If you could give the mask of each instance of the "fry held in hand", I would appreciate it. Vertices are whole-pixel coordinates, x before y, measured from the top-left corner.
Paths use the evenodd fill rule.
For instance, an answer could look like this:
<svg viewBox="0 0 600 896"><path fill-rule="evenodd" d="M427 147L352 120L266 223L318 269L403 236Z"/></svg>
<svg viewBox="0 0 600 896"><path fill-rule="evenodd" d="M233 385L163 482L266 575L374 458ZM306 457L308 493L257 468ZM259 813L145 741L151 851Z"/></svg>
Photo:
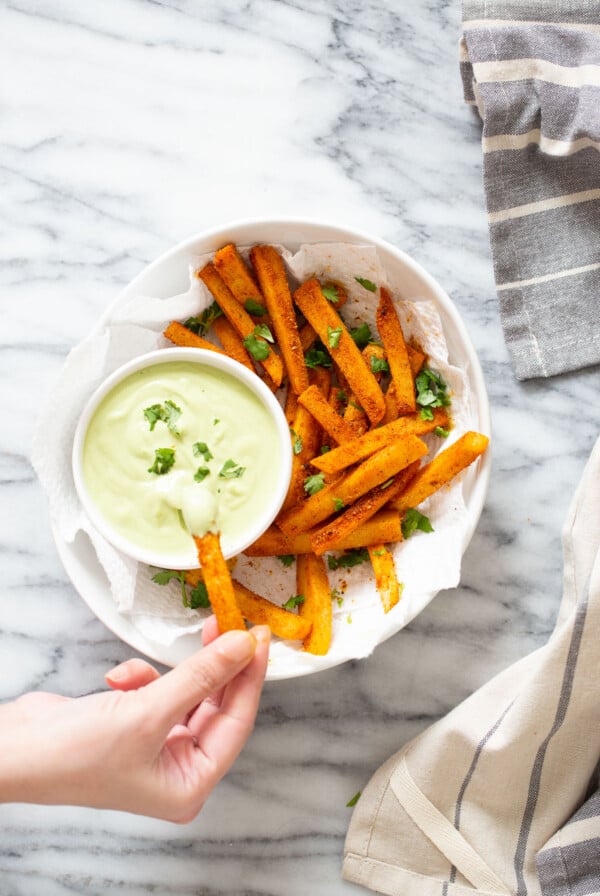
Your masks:
<svg viewBox="0 0 600 896"><path fill-rule="evenodd" d="M220 633L236 629L245 629L244 620L236 600L230 571L222 554L219 535L208 531L204 536L193 536L195 542L204 580L213 611L217 620Z"/></svg>

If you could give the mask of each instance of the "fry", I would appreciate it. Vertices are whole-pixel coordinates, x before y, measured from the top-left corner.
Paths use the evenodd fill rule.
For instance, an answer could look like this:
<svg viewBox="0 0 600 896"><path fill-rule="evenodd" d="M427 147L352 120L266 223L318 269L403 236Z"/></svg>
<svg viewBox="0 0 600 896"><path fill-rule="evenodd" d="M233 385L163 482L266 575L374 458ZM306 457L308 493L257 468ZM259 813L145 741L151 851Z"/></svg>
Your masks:
<svg viewBox="0 0 600 896"><path fill-rule="evenodd" d="M417 375L423 366L427 358L427 355L419 349L418 349L408 343L406 346L413 379Z"/></svg>
<svg viewBox="0 0 600 896"><path fill-rule="evenodd" d="M366 414L362 407L358 404L354 393L351 393L348 399L348 403L343 416L344 422L352 429L353 438L360 436L368 430L369 426L369 422Z"/></svg>
<svg viewBox="0 0 600 896"><path fill-rule="evenodd" d="M368 547L369 555L375 576L376 585L385 614L388 613L399 601L403 589L397 578L393 556L383 544Z"/></svg>
<svg viewBox="0 0 600 896"><path fill-rule="evenodd" d="M178 322L172 321L164 331L163 335L172 342L177 345L183 347L188 347L199 348L211 351L225 355L227 353L210 342L199 336Z"/></svg>
<svg viewBox="0 0 600 896"><path fill-rule="evenodd" d="M423 466L404 492L390 504L402 514L408 509L416 507L429 496L446 484L481 455L486 449L489 443L489 437L476 432L467 432L451 445L442 451L428 464Z"/></svg>
<svg viewBox="0 0 600 896"><path fill-rule="evenodd" d="M402 540L401 525L400 517L397 511L385 508L373 516L332 546L331 550L339 551L352 549L382 542L394 542ZM289 538L276 526L271 526L261 537L243 552L248 556L253 557L292 555L304 554L314 552L310 541L314 531L303 532Z"/></svg>
<svg viewBox="0 0 600 896"><path fill-rule="evenodd" d="M299 404L306 408L319 423L324 430L338 443L346 442L355 438L355 433L351 426L344 421L333 409L321 391L317 386L312 385L298 397Z"/></svg>
<svg viewBox="0 0 600 896"><path fill-rule="evenodd" d="M418 458L389 480L371 489L354 503L344 512L322 527L310 533L310 543L314 552L319 556L327 551L339 550L338 545L350 539L352 535L364 527L368 520L375 516L378 510L398 496L404 491L419 469L420 462ZM403 539L401 533L399 537L382 539L382 541L399 541ZM366 546L368 542L364 542L359 546Z"/></svg>
<svg viewBox="0 0 600 896"><path fill-rule="evenodd" d="M316 332L310 323L306 322L299 330L299 337L303 352L306 353L316 340L318 338Z"/></svg>
<svg viewBox="0 0 600 896"><path fill-rule="evenodd" d="M297 397L291 389L288 389L286 395L284 410L287 422L290 427L293 427L294 418L297 412L298 404Z"/></svg>
<svg viewBox="0 0 600 896"><path fill-rule="evenodd" d="M304 600L299 606L299 615L310 622L312 627L310 632L303 642L304 649L308 652L317 655L325 655L329 649L332 633L332 602L331 591L324 562L313 554L304 554L297 557L297 593L303 596Z"/></svg>
<svg viewBox="0 0 600 896"><path fill-rule="evenodd" d="M214 258L214 265L219 275L237 301L242 305L249 299L253 299L260 304L264 304L261 292L251 273L234 244L230 242L216 252Z"/></svg>
<svg viewBox="0 0 600 896"><path fill-rule="evenodd" d="M217 272L213 264L209 262L204 268L196 272L196 276L203 281L214 297L217 303L240 337L244 339L253 334L255 327L254 322L245 310L236 300ZM261 336L257 336L258 341L265 343L269 349L269 354L261 363L277 387L281 385L283 377L283 364L281 359Z"/></svg>
<svg viewBox="0 0 600 896"><path fill-rule="evenodd" d="M292 459L292 469L289 487L282 509L282 513L304 499L304 480L306 476L306 466L313 455L319 450L321 434L320 425L307 409L298 404L292 427L294 440L298 440L301 449L298 453L294 452Z"/></svg>
<svg viewBox="0 0 600 896"><path fill-rule="evenodd" d="M207 591L221 633L235 629L245 629L244 620L236 601L230 572L221 550L219 535L208 531L204 536L193 536Z"/></svg>
<svg viewBox="0 0 600 896"><path fill-rule="evenodd" d="M385 287L381 287L379 304L377 310L376 319L378 331L386 351L387 358L395 387L399 413L404 414L416 411L415 387L413 375L408 357L408 353L402 330L391 295Z"/></svg>
<svg viewBox="0 0 600 896"><path fill-rule="evenodd" d="M311 621L281 607L258 595L234 579L233 586L236 600L241 612L245 618L254 625L267 624L274 635L287 640L303 640L308 636L311 626Z"/></svg>
<svg viewBox="0 0 600 896"><path fill-rule="evenodd" d="M313 278L302 285L294 294L294 300L306 318L317 332L326 347L327 346L336 365L341 369L357 399L358 403L363 407L372 424L376 424L381 420L385 412L385 403L383 395L378 384L336 310L323 295L319 282ZM329 340L332 331L339 331L339 338L335 348L329 346Z"/></svg>
<svg viewBox="0 0 600 896"><path fill-rule="evenodd" d="M386 408L382 423L385 424L397 420L399 416L399 409L394 382L392 381L388 384L388 388L384 395Z"/></svg>
<svg viewBox="0 0 600 896"><path fill-rule="evenodd" d="M292 299L282 258L271 245L254 246L250 252L250 258L260 285L271 320L277 341L286 366L290 386L296 394L302 393L309 385L308 374L297 326Z"/></svg>
<svg viewBox="0 0 600 896"><path fill-rule="evenodd" d="M312 466L327 474L332 474L362 460L394 441L403 438L408 435L420 436L433 431L437 426L446 427L449 421L445 408L436 408L433 412L433 421L423 420L419 414L405 416L366 433L362 436L333 449L326 454L314 457L310 462Z"/></svg>
<svg viewBox="0 0 600 896"><path fill-rule="evenodd" d="M213 322L213 327L216 334L227 354L235 360L242 364L254 373L254 368L251 357L243 344L242 340L227 318L223 317L218 317Z"/></svg>
<svg viewBox="0 0 600 896"><path fill-rule="evenodd" d="M343 475L331 484L326 486L301 504L288 511L277 519L277 525L289 536L308 530L333 514L337 501L341 501L343 505L348 506L372 488L390 478L413 462L427 453L427 446L415 436L411 435L405 439L387 446L370 457L352 471Z"/></svg>

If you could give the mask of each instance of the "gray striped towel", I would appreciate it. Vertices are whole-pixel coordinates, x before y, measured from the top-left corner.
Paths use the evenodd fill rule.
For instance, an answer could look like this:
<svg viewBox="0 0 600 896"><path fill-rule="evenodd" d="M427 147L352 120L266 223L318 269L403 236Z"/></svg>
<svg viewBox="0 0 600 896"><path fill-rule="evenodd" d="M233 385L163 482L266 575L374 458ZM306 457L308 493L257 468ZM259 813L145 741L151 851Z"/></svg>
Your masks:
<svg viewBox="0 0 600 896"><path fill-rule="evenodd" d="M564 591L555 629L546 645L505 670L399 752L375 773L356 805L345 844L344 877L388 896L472 896L476 894L511 894L517 896L589 896L600 893L600 795L598 778L600 749L600 438L585 469L563 529Z"/></svg>
<svg viewBox="0 0 600 896"><path fill-rule="evenodd" d="M478 107L483 123L484 182L495 276L505 337L519 379L548 376L600 363L600 3L596 0L464 0L461 63L465 100Z"/></svg>

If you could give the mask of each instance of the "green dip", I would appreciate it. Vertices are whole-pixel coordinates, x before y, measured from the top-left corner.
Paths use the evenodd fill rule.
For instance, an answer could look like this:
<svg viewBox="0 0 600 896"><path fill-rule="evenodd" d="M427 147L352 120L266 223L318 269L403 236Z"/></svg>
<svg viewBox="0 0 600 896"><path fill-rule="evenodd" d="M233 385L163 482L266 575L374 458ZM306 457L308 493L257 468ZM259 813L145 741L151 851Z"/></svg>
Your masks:
<svg viewBox="0 0 600 896"><path fill-rule="evenodd" d="M101 402L88 425L83 452L83 476L89 495L109 524L126 540L148 550L170 555L189 554L192 534L201 535L208 531L221 531L224 551L247 532L264 509L282 471L276 424L264 404L243 384L229 374L198 363L177 361L158 364L136 372L119 383ZM157 457L168 461L156 463Z"/></svg>

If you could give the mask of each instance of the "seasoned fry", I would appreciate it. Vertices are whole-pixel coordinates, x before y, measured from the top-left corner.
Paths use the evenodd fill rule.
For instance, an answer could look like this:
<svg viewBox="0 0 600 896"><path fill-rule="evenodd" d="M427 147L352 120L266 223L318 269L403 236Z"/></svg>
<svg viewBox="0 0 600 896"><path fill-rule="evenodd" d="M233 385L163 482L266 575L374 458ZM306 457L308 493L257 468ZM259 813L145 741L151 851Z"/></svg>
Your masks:
<svg viewBox="0 0 600 896"><path fill-rule="evenodd" d="M426 354L420 350L409 344L406 345L410 365L413 378L417 375L423 366L427 358Z"/></svg>
<svg viewBox="0 0 600 896"><path fill-rule="evenodd" d="M274 635L287 640L304 640L309 634L311 627L311 620L300 616L275 604L251 591L241 583L234 579L233 586L236 600L243 616L254 625L267 624Z"/></svg>
<svg viewBox="0 0 600 896"><path fill-rule="evenodd" d="M307 474L306 467L310 459L319 450L321 435L321 429L319 424L309 411L302 406L298 404L292 427L293 431L292 438L296 441L300 449L294 451L292 461L292 472L287 494L282 509L282 513L304 499L304 480Z"/></svg>
<svg viewBox="0 0 600 896"><path fill-rule="evenodd" d="M227 353L210 342L199 336L178 322L174 321L168 325L163 334L165 337L178 346L185 347L201 348L207 350L226 355Z"/></svg>
<svg viewBox="0 0 600 896"><path fill-rule="evenodd" d="M419 470L420 461L418 458L390 479L368 491L345 511L322 527L310 533L310 543L314 552L319 555L327 551L339 550L338 545L350 539L352 534L365 527L366 523L376 514L378 510L402 493ZM401 534L399 538L386 538L380 540L389 542L402 540ZM364 547L368 542L362 542Z"/></svg>
<svg viewBox="0 0 600 896"><path fill-rule="evenodd" d="M374 375L377 382L380 382L383 376L384 371L383 370L375 372L372 368L377 365L377 362L387 362L386 359L385 348L377 343L368 343L362 351L362 354L369 368Z"/></svg>
<svg viewBox="0 0 600 896"><path fill-rule="evenodd" d="M299 335L290 291L282 258L272 245L253 246L250 252L250 258L260 285L287 371L290 386L296 394L302 393L309 385L308 374Z"/></svg>
<svg viewBox="0 0 600 896"><path fill-rule="evenodd" d="M221 633L235 629L245 629L244 619L236 601L230 572L221 550L219 535L208 531L204 536L193 536L207 591Z"/></svg>
<svg viewBox="0 0 600 896"><path fill-rule="evenodd" d="M303 643L304 648L307 652L317 655L325 655L329 649L332 633L332 600L331 591L324 562L313 554L304 554L297 557L297 593L303 596L304 600L299 606L299 615L311 623L311 630Z"/></svg>
<svg viewBox="0 0 600 896"><path fill-rule="evenodd" d="M416 411L416 405L414 379L409 360L408 353L402 330L391 295L385 287L380 288L380 299L376 315L377 327L385 349L393 380L400 414L410 413Z"/></svg>
<svg viewBox="0 0 600 896"><path fill-rule="evenodd" d="M203 281L212 294L225 315L242 339L246 339L254 333L255 326L254 322L245 310L236 300L217 272L213 264L209 262L202 270L196 272L196 276ZM275 385L280 387L283 377L283 364L281 359L259 334L256 339L267 346L269 353L265 359L260 362L268 373Z"/></svg>
<svg viewBox="0 0 600 896"><path fill-rule="evenodd" d="M244 346L242 340L227 318L223 317L218 317L213 322L213 327L216 334L227 354L235 360L242 364L254 373L254 368L251 357Z"/></svg>
<svg viewBox="0 0 600 896"><path fill-rule="evenodd" d="M343 418L345 423L349 426L353 434L353 438L363 435L369 429L369 422L366 414L362 407L358 404L355 394L351 393L348 399L348 403L344 412Z"/></svg>
<svg viewBox="0 0 600 896"><path fill-rule="evenodd" d="M402 514L409 508L415 508L428 497L443 486L447 484L459 473L484 453L489 443L489 437L473 431L466 433L450 446L442 451L428 464L423 466L404 492L390 504Z"/></svg>
<svg viewBox="0 0 600 896"><path fill-rule="evenodd" d="M372 488L388 479L427 453L427 446L415 436L411 435L400 441L389 445L370 457L356 468L314 494L306 501L286 512L277 519L277 524L287 535L291 536L306 531L332 515L338 502L348 506Z"/></svg>
<svg viewBox="0 0 600 896"><path fill-rule="evenodd" d="M312 385L298 397L298 402L309 411L325 431L335 442L340 443L354 439L355 433L351 426L344 421L333 409L321 391L317 386Z"/></svg>
<svg viewBox="0 0 600 896"><path fill-rule="evenodd" d="M316 340L318 337L316 332L310 323L306 322L299 330L299 337L303 352L306 353Z"/></svg>
<svg viewBox="0 0 600 896"><path fill-rule="evenodd" d="M330 369L319 366L309 372L309 377L310 385L314 385L320 390L323 395L327 397L329 394L331 386L332 374Z"/></svg>
<svg viewBox="0 0 600 896"><path fill-rule="evenodd" d="M385 403L383 395L378 384L336 310L328 300L324 297L318 280L312 279L302 285L294 294L294 300L306 318L310 322L329 351L336 365L341 369L357 399L357 403L364 409L372 424L376 424L381 420L385 412ZM335 338L336 348L331 345L333 333Z"/></svg>
<svg viewBox="0 0 600 896"><path fill-rule="evenodd" d="M293 427L294 418L297 412L298 403L296 394L290 389L288 389L286 394L284 410L287 422L290 427Z"/></svg>
<svg viewBox="0 0 600 896"><path fill-rule="evenodd" d="M399 418L399 409L394 382L391 381L384 396L385 400L386 410L383 418L382 423L386 424L396 420Z"/></svg>
<svg viewBox="0 0 600 896"><path fill-rule="evenodd" d="M386 548L384 544L368 547L369 555L375 576L376 585L385 614L388 613L399 601L401 595L402 587L398 581L392 554Z"/></svg>
<svg viewBox="0 0 600 896"><path fill-rule="evenodd" d="M252 299L261 304L265 304L260 290L251 273L234 244L230 243L218 250L214 257L214 265L219 275L237 301L243 305L248 299Z"/></svg>
<svg viewBox="0 0 600 896"><path fill-rule="evenodd" d="M429 421L424 420L417 414L405 416L366 433L362 436L333 449L326 454L314 457L310 462L312 466L327 474L332 474L364 459L397 439L401 439L410 434L420 436L431 432L438 426L444 427L448 426L448 416L445 408L435 408L433 412L433 420Z"/></svg>
<svg viewBox="0 0 600 896"><path fill-rule="evenodd" d="M332 546L331 550L339 551L352 549L382 542L394 542L402 540L400 515L396 511L385 508L358 527ZM248 556L255 557L286 555L294 555L314 552L310 541L315 532L309 531L290 537L286 536L277 526L272 526L255 542L243 552Z"/></svg>

